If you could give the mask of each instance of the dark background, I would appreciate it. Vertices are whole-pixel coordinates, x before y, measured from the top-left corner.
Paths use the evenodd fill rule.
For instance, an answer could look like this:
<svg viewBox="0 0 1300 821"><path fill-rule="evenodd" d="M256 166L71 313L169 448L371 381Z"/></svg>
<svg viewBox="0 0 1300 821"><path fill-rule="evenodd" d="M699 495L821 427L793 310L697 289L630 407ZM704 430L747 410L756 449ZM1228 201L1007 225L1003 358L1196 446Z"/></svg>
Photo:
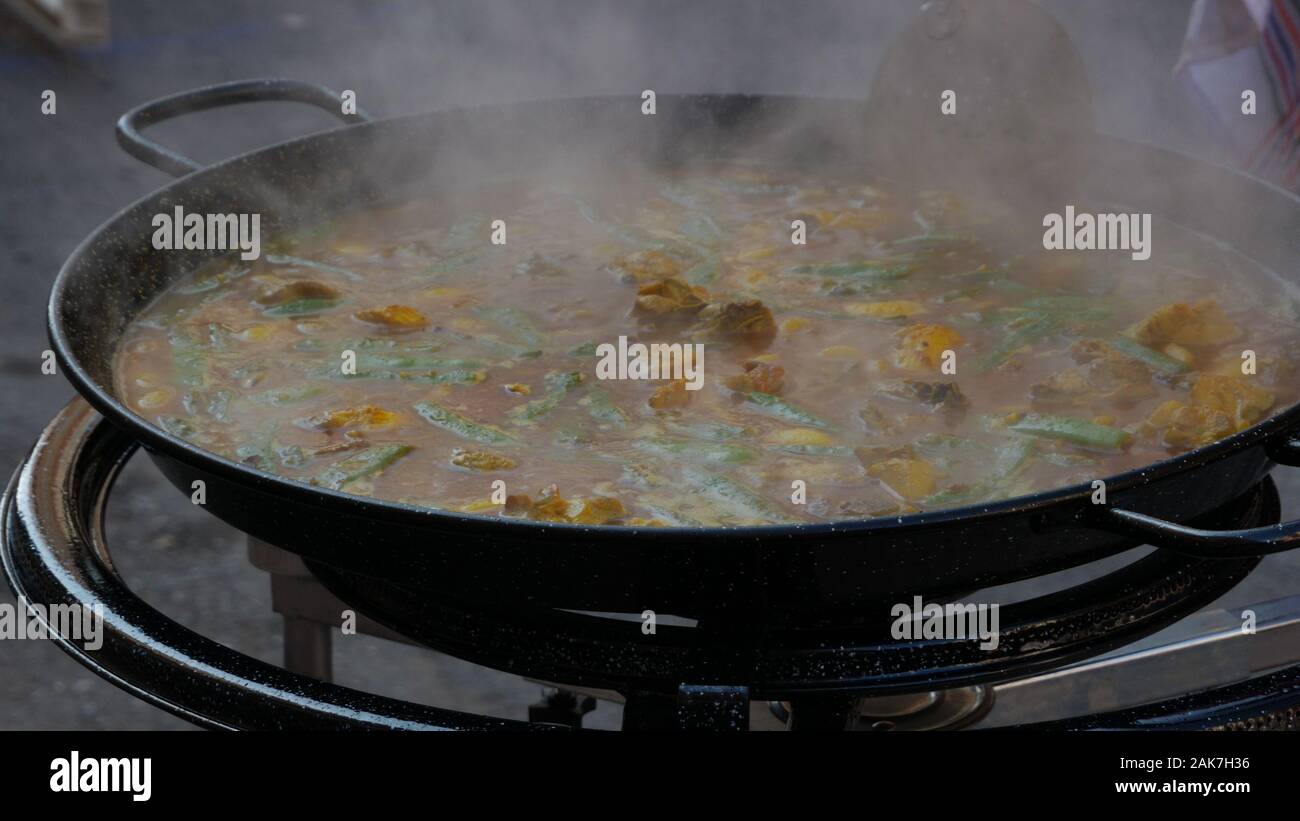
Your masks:
<svg viewBox="0 0 1300 821"><path fill-rule="evenodd" d="M115 144L111 126L122 112L147 99L219 81L279 75L357 91L359 105L380 116L456 106L591 94L690 91L749 91L863 97L886 46L920 5L919 0L791 2L668 1L600 3L550 0L402 2L266 2L119 2L111 4L113 38L108 46L61 51L0 10L0 436L0 470L12 471L48 419L73 395L63 377L40 375L46 295L57 269L80 240L117 210L168 181L164 175L127 157ZM140 595L176 620L260 659L280 661L279 619L271 611L266 577L247 563L242 537L201 513L138 458L127 471L114 498L109 532L120 569ZM1094 91L1098 126L1106 131L1216 158L1217 147L1171 76L1185 28L1191 0L1056 0L1042 3L1062 21L1083 54ZM0 728L165 728L188 726L104 683L45 642L0 641ZM522 718L538 686L370 637L335 637L338 682L410 699ZM333 125L329 115L302 106L263 104L200 114L155 128L152 135L204 162ZM1274 559L1231 598L1238 603L1262 601L1296 589L1298 560ZM42 116L39 96L47 88L58 93L57 115ZM595 726L617 726L618 709L602 705ZM1300 483L1287 482L1285 495L1300 499Z"/></svg>

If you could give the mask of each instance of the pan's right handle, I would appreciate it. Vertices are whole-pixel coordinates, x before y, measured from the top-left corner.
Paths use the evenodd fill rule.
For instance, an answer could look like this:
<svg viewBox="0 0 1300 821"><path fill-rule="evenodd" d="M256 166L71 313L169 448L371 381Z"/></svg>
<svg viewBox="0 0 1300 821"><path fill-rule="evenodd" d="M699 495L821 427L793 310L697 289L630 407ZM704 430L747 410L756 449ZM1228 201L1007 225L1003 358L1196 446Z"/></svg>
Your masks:
<svg viewBox="0 0 1300 821"><path fill-rule="evenodd" d="M230 82L201 88L150 101L129 111L117 121L116 134L118 142L129 154L165 172L179 177L202 169L202 165L143 136L141 130L149 126L187 113L242 103L268 101L290 101L311 104L330 112L348 124L371 122L373 118L359 107L351 114L343 113L343 100L339 94L322 85L286 79L258 79Z"/></svg>
<svg viewBox="0 0 1300 821"><path fill-rule="evenodd" d="M1137 538L1153 545L1196 557L1216 559L1227 559L1262 556L1300 548L1300 519L1245 529L1214 531L1195 528L1134 511L1098 505L1093 514L1093 524L1106 531ZM1271 462L1290 467L1300 467L1300 434L1288 431L1265 442L1264 449Z"/></svg>

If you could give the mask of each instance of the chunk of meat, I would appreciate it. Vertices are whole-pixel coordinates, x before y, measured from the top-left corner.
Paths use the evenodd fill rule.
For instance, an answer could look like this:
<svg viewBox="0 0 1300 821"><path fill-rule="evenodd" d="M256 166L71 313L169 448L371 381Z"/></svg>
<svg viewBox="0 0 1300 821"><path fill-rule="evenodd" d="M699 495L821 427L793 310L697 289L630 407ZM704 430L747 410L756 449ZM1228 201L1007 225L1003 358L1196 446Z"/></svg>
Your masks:
<svg viewBox="0 0 1300 821"><path fill-rule="evenodd" d="M1169 343L1191 348L1208 348L1224 344L1239 337L1240 332L1236 325L1226 316L1216 300L1212 298L1205 298L1191 305L1181 302L1168 304L1154 311L1130 330L1129 334L1140 343L1159 349Z"/></svg>
<svg viewBox="0 0 1300 821"><path fill-rule="evenodd" d="M598 496L571 501L562 497L556 485L552 484L543 490L539 499L535 502L526 494L508 496L502 512L507 516L525 517L542 521L587 524L605 524L625 517L627 512L621 502L614 497Z"/></svg>
<svg viewBox="0 0 1300 821"><path fill-rule="evenodd" d="M1143 363L1124 354L1102 340L1083 340L1072 346L1071 353L1077 366L1065 369L1030 387L1030 397L1037 405L1058 406L1073 406L1094 404L1100 402L1125 408L1154 395L1151 370Z"/></svg>
<svg viewBox="0 0 1300 821"><path fill-rule="evenodd" d="M686 388L686 379L678 379L661 386L655 389L648 401L649 406L657 410L664 410L684 407L688 405L691 398L690 393Z"/></svg>
<svg viewBox="0 0 1300 821"><path fill-rule="evenodd" d="M776 335L777 327L771 310L759 300L747 300L738 302L714 303L707 305L699 314L700 322L695 329L696 334L705 338L738 342L758 347L767 346Z"/></svg>
<svg viewBox="0 0 1300 821"><path fill-rule="evenodd" d="M900 379L884 381L877 388L877 393L888 398L927 406L932 410L942 410L948 412L964 411L969 405L969 401L955 382L927 382L914 380Z"/></svg>
<svg viewBox="0 0 1300 821"><path fill-rule="evenodd" d="M641 316L656 317L691 318L706 305L707 293L704 289L689 284L675 277L671 277L644 285L639 289L633 313Z"/></svg>
<svg viewBox="0 0 1300 821"><path fill-rule="evenodd" d="M497 471L514 469L517 465L516 461L506 456L482 451L474 451L456 448L450 460L453 465L471 470L484 471Z"/></svg>
<svg viewBox="0 0 1300 821"><path fill-rule="evenodd" d="M744 363L744 374L728 376L724 383L730 389L747 393L755 391L773 395L779 394L784 384L784 369L778 365L754 360L750 360Z"/></svg>
<svg viewBox="0 0 1300 821"><path fill-rule="evenodd" d="M408 330L421 328L427 325L427 320L421 312L411 307L400 305L390 305L385 307L360 310L354 314L355 318L363 322L393 329Z"/></svg>
<svg viewBox="0 0 1300 821"><path fill-rule="evenodd" d="M265 306L275 306L306 299L332 299L340 296L340 292L332 286L312 280L306 279L285 280L278 277L265 277L254 299L259 304Z"/></svg>
<svg viewBox="0 0 1300 821"><path fill-rule="evenodd" d="M1206 445L1230 435L1237 430L1232 418L1221 411L1205 405L1189 405L1173 399L1159 406L1151 415L1145 424L1148 430L1157 435L1166 446L1182 450Z"/></svg>
<svg viewBox="0 0 1300 821"><path fill-rule="evenodd" d="M317 430L336 430L344 428L358 428L367 430L392 426L400 420L400 414L372 405L363 405L354 407L323 412L297 421L297 426Z"/></svg>
<svg viewBox="0 0 1300 821"><path fill-rule="evenodd" d="M580 506L576 512L572 512L570 520L579 524L605 524L611 521L626 516L626 510L618 498L602 496L595 496L579 501Z"/></svg>
<svg viewBox="0 0 1300 821"><path fill-rule="evenodd" d="M902 368L912 370L930 370L938 368L941 363L943 351L954 349L962 343L962 337L955 329L941 324L912 324L895 333L899 341L895 354L895 363Z"/></svg>
<svg viewBox="0 0 1300 821"><path fill-rule="evenodd" d="M1231 375L1213 374L1202 374L1192 387L1191 396L1193 403L1210 407L1228 416L1239 431L1256 423L1274 403L1274 396L1270 391L1249 384L1245 378Z"/></svg>

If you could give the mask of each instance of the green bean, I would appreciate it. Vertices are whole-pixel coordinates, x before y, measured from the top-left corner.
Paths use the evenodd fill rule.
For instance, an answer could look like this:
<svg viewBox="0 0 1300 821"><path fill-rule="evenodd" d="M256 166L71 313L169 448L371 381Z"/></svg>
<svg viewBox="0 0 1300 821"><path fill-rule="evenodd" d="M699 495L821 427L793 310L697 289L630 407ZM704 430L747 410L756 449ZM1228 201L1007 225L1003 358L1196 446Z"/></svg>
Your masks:
<svg viewBox="0 0 1300 821"><path fill-rule="evenodd" d="M833 428L830 423L798 407L775 395L756 391L742 393L746 399L772 415L806 425L828 429Z"/></svg>
<svg viewBox="0 0 1300 821"><path fill-rule="evenodd" d="M1116 451L1123 450L1130 442L1133 436L1128 431L1076 418L1040 415L1029 415L1008 426L1008 430L1021 434L1066 442L1075 445L1096 450Z"/></svg>
<svg viewBox="0 0 1300 821"><path fill-rule="evenodd" d="M588 392L587 396L580 400L578 404L584 407L592 417L605 421L612 422L620 427L626 427L629 421L628 414L614 403L608 391L599 386L593 386Z"/></svg>
<svg viewBox="0 0 1300 821"><path fill-rule="evenodd" d="M318 395L323 392L324 388L317 386L304 386L300 385L268 390L250 397L254 401L260 404L279 406L297 403Z"/></svg>
<svg viewBox="0 0 1300 821"><path fill-rule="evenodd" d="M474 310L474 314L491 322L514 334L522 343L530 348L541 349L545 344L545 337L528 316L523 312L514 308L503 306L484 306Z"/></svg>
<svg viewBox="0 0 1300 821"><path fill-rule="evenodd" d="M431 401L416 403L413 407L421 417L431 424L466 439L491 444L503 444L516 442L515 438L493 426L476 422Z"/></svg>
<svg viewBox="0 0 1300 821"><path fill-rule="evenodd" d="M915 267L911 265L890 265L869 261L797 265L785 269L785 273L828 278L855 278L876 281L887 281L901 279L911 274Z"/></svg>
<svg viewBox="0 0 1300 821"><path fill-rule="evenodd" d="M741 439L751 437L753 432L745 427L720 423L682 424L668 420L665 425L671 430L688 438L713 440L718 441Z"/></svg>
<svg viewBox="0 0 1300 821"><path fill-rule="evenodd" d="M357 368L389 368L403 370L433 370L453 368L472 369L480 369L487 366L480 360L417 357L400 353L378 354L362 354L357 357Z"/></svg>
<svg viewBox="0 0 1300 821"><path fill-rule="evenodd" d="M207 383L209 365L209 356L203 345L188 328L178 328L169 333L169 339L174 377L179 384L189 387L200 387Z"/></svg>
<svg viewBox="0 0 1300 821"><path fill-rule="evenodd" d="M893 247L914 248L918 247L928 252L953 250L973 245L976 241L974 237L969 235L937 234L931 233L906 237L890 241L889 245Z"/></svg>
<svg viewBox="0 0 1300 821"><path fill-rule="evenodd" d="M1112 347L1124 354L1143 363L1153 370L1166 375L1175 375L1183 373L1189 369L1187 365L1180 361L1148 347L1126 336L1120 335L1115 335L1109 341Z"/></svg>
<svg viewBox="0 0 1300 821"><path fill-rule="evenodd" d="M744 518L762 519L772 522L785 522L791 520L788 514L757 492L746 486L721 475L689 466L683 469L684 479L699 491L732 508L733 512Z"/></svg>
<svg viewBox="0 0 1300 821"><path fill-rule="evenodd" d="M318 313L336 307L343 301L335 298L303 298L267 308L263 311L264 315L272 317L305 315Z"/></svg>
<svg viewBox="0 0 1300 821"><path fill-rule="evenodd" d="M657 438L648 440L637 440L636 447L649 452L672 455L681 455L698 458L707 461L737 464L748 462L758 457L758 453L747 447L731 444Z"/></svg>
<svg viewBox="0 0 1300 821"><path fill-rule="evenodd" d="M582 383L583 377L582 372L558 372L552 371L545 376L544 380L548 390L547 394L541 398L511 409L508 414L518 422L530 422L543 416L555 409L570 391Z"/></svg>
<svg viewBox="0 0 1300 821"><path fill-rule="evenodd" d="M394 444L369 448L332 464L314 479L313 483L332 489L337 490L356 480L372 475L384 469L411 451L413 447L403 444Z"/></svg>
<svg viewBox="0 0 1300 821"><path fill-rule="evenodd" d="M165 416L158 416L158 423L165 431L174 436L181 438L188 438L194 434L196 430L190 422L183 418L175 416Z"/></svg>
<svg viewBox="0 0 1300 821"><path fill-rule="evenodd" d="M432 370L410 370L377 368L359 369L353 374L345 374L337 366L313 371L313 376L319 378L336 379L391 380L402 380L432 384L476 384L486 379L486 372L482 370L460 369L452 369L444 371Z"/></svg>

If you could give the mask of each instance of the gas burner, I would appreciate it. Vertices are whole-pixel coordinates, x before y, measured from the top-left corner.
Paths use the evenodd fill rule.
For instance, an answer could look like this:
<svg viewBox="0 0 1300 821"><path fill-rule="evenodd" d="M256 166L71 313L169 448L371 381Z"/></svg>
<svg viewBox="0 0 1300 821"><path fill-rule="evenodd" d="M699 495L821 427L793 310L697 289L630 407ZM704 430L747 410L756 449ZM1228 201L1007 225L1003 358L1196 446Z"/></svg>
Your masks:
<svg viewBox="0 0 1300 821"><path fill-rule="evenodd" d="M179 626L133 595L114 569L101 524L114 479L136 446L78 399L51 423L10 485L3 504L4 565L16 592L35 602L103 604L105 641L98 652L61 639L58 644L81 663L131 693L203 726L228 728L351 727L502 729L578 727L599 696L623 699L625 729L749 728L752 702L776 702L772 711L794 729L911 729L1012 724L1023 727L1180 727L1252 729L1295 725L1300 673L1293 651L1297 619L1282 603L1259 611L1259 630L1277 632L1251 648L1249 669L1201 664L1205 684L1222 685L1188 695L1167 689L1172 666L1229 655L1233 640L1228 629L1166 645L1121 650L1183 620L1234 587L1258 564L1260 558L1205 559L1161 549L1073 588L1004 605L998 648L982 651L974 641L899 641L882 634L874 609L716 613L660 624L653 636L634 629L636 614L576 612L526 604L512 606L442 597L252 543L253 563L272 574L276 609L286 617L286 670L258 662ZM552 684L548 697L531 711L532 723L470 715L366 694L329 683L329 630L344 606L363 613L362 629ZM1112 701L1105 712L1051 722L1031 709L1116 673L1124 664L1166 688L1147 703ZM1203 527L1254 527L1281 519L1277 490L1269 479L1196 523Z"/></svg>

